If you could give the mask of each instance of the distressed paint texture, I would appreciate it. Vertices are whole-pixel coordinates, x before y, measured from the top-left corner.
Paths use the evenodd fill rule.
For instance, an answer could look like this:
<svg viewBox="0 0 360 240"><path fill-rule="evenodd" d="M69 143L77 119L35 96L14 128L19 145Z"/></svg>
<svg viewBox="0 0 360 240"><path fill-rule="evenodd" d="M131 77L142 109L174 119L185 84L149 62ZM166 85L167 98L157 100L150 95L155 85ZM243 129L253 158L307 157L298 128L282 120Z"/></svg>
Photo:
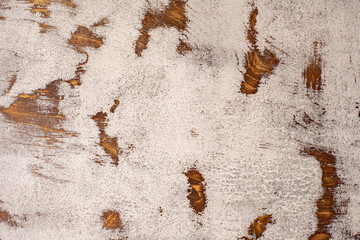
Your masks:
<svg viewBox="0 0 360 240"><path fill-rule="evenodd" d="M50 239L57 240L194 239L217 240L221 239L270 240L357 240L360 235L360 84L360 35L358 29L360 2L356 0L283 1L267 0L242 1L234 0L124 0L120 1L42 0L2 0L0 7L0 240L29 240Z"/></svg>

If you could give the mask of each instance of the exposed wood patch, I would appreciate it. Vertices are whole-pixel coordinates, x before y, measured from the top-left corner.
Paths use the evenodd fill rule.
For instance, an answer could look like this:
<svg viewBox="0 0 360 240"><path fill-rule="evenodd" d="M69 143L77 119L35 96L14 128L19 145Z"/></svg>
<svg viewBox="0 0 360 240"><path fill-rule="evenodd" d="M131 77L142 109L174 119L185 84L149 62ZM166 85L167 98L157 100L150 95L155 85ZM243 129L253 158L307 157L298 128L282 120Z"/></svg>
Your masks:
<svg viewBox="0 0 360 240"><path fill-rule="evenodd" d="M324 192L321 198L317 202L317 217L318 221L317 228L314 234L309 237L309 240L327 240L331 238L331 235L328 230L328 226L334 221L335 217L338 213L334 195L335 189L339 184L340 180L337 175L336 164L336 157L330 153L324 150L313 147L303 149L303 153L315 157L318 161L322 170L322 185Z"/></svg>
<svg viewBox="0 0 360 240"><path fill-rule="evenodd" d="M91 47L95 48L99 48L103 43L103 37L99 36L86 27L82 26L78 26L77 30L73 33L72 34L71 38L68 40L68 44L73 46L77 48Z"/></svg>
<svg viewBox="0 0 360 240"><path fill-rule="evenodd" d="M253 223L249 226L248 232L249 236L253 236L251 238L245 237L243 237L240 239L251 240L259 239L263 234L266 230L267 225L270 224L274 223L272 219L272 215L265 215L255 219Z"/></svg>
<svg viewBox="0 0 360 240"><path fill-rule="evenodd" d="M103 214L101 217L102 221L104 222L102 228L106 228L107 230L112 229L117 229L122 230L123 226L122 221L121 221L119 213L115 211L105 211L107 212L103 212Z"/></svg>
<svg viewBox="0 0 360 240"><path fill-rule="evenodd" d="M51 11L47 9L48 5L49 5L53 3L59 3L67 7L74 8L78 7L71 1L73 0L27 0L28 3L33 5L30 9L31 12L34 13L40 13L42 17L46 18L50 17L50 15Z"/></svg>
<svg viewBox="0 0 360 240"><path fill-rule="evenodd" d="M188 172L184 173L188 178L188 181L190 188L188 191L189 193L188 198L190 202L190 204L196 214L201 214L204 210L206 206L206 200L204 183L204 179L202 175L199 171L194 168L191 168Z"/></svg>
<svg viewBox="0 0 360 240"><path fill-rule="evenodd" d="M78 50L78 52L86 55L86 60L83 62L78 64L77 69L75 73L75 77L72 79L65 81L68 83L72 85L73 87L81 85L81 75L85 74L85 70L83 67L88 61L89 56L88 53L83 49L87 47L98 48L104 43L103 41L103 37L100 36L91 31L89 28L82 26L78 26L77 30L73 33L72 32L71 37L68 41L68 44L74 47L77 52Z"/></svg>
<svg viewBox="0 0 360 240"><path fill-rule="evenodd" d="M113 160L112 165L113 163L116 167L118 165L119 159L119 153L117 139L116 137L111 137L107 134L105 130L107 126L107 121L108 121L107 117L107 113L102 112L98 112L96 115L92 116L92 118L96 123L100 133L100 140L99 144L104 150L112 159Z"/></svg>
<svg viewBox="0 0 360 240"><path fill-rule="evenodd" d="M168 6L162 11L152 9L148 9L142 21L142 27L140 30L140 35L136 42L135 53L140 57L144 49L146 49L150 38L150 33L149 33L151 29L155 29L161 27L169 27L167 28L173 27L180 32L184 31L186 29L188 20L186 16L185 5L187 1L181 0L170 0Z"/></svg>
<svg viewBox="0 0 360 240"><path fill-rule="evenodd" d="M61 80L57 80L48 84L46 87L47 88L35 90L33 94L19 94L15 102L7 108L0 107L0 112L9 120L16 123L36 126L42 129L46 134L57 133L61 133L65 134L72 135L71 133L67 132L61 128L59 128L60 123L65 120L65 116L60 113L58 109L59 101L63 100L63 96L59 96L57 86Z"/></svg>
<svg viewBox="0 0 360 240"><path fill-rule="evenodd" d="M256 18L258 14L258 9L254 8L251 12L249 19L249 26L247 32L247 38L250 44L250 50L245 56L245 62L244 66L246 71L243 75L244 79L241 85L240 91L245 94L253 94L257 92L260 81L262 78L272 74L273 69L279 64L279 60L274 53L266 48L262 54L259 50L257 44L257 31L255 30L256 22Z"/></svg>
<svg viewBox="0 0 360 240"><path fill-rule="evenodd" d="M41 28L40 33L45 33L50 30L52 29L56 29L56 27L54 26L49 25L42 23L38 23L40 27Z"/></svg>
<svg viewBox="0 0 360 240"><path fill-rule="evenodd" d="M314 50L313 55L309 60L309 62L305 68L303 72L304 81L306 82L306 87L309 88L311 87L314 90L321 90L322 80L322 60L320 55L318 52L318 42L314 42Z"/></svg>

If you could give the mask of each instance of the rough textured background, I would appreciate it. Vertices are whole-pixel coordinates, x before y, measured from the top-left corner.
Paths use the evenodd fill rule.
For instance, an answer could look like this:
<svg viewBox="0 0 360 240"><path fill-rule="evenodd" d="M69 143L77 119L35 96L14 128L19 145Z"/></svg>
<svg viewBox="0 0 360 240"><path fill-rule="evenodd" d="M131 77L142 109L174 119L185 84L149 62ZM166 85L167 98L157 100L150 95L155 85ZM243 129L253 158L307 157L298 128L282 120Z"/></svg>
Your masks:
<svg viewBox="0 0 360 240"><path fill-rule="evenodd" d="M360 239L360 108L360 12L360 0L321 0L317 1L273 0L244 1L232 0L120 0L0 0L0 240L83 239L258 239L281 240L324 239L353 240Z"/></svg>

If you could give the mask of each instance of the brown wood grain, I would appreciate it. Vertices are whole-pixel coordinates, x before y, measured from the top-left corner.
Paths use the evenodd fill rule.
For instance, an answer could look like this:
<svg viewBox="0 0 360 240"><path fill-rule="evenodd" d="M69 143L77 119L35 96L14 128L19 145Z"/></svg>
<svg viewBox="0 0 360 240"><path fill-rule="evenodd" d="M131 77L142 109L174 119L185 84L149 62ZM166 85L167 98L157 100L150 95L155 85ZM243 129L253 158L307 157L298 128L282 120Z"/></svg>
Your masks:
<svg viewBox="0 0 360 240"><path fill-rule="evenodd" d="M193 168L188 171L188 172L184 173L188 178L188 182L191 189L189 189L189 194L187 198L189 199L190 203L191 206L196 214L201 214L204 210L206 207L206 200L204 183L204 179L202 175L199 171L194 168Z"/></svg>
<svg viewBox="0 0 360 240"><path fill-rule="evenodd" d="M316 158L320 165L322 172L322 185L324 192L321 198L317 202L317 218L318 222L316 232L309 237L309 240L327 240L331 238L331 234L330 234L328 229L329 225L333 222L337 214L338 214L337 209L338 208L335 199L335 189L339 184L340 179L337 175L336 164L336 157L332 154L322 149L320 149L313 147L311 147L304 150L304 154L305 153Z"/></svg>
<svg viewBox="0 0 360 240"><path fill-rule="evenodd" d="M253 223L249 226L248 232L249 236L253 236L252 238L244 237L240 238L242 239L247 240L255 240L260 238L266 230L267 225L270 224L274 223L272 219L272 215L270 214L268 215L261 216L255 219Z"/></svg>
<svg viewBox="0 0 360 240"><path fill-rule="evenodd" d="M185 7L186 1L182 0L171 0L166 8L162 11L152 9L152 8L148 9L142 21L142 27L140 30L140 35L136 42L135 53L140 57L143 50L147 48L147 45L150 39L150 30L155 29L161 27L165 27L169 28L172 27L176 29L180 32L182 32L186 30L188 20L186 14ZM178 52L185 47L180 44L178 48ZM188 45L187 48L191 48Z"/></svg>
<svg viewBox="0 0 360 240"><path fill-rule="evenodd" d="M246 71L243 75L244 79L241 84L240 91L245 94L252 94L257 93L260 82L262 78L272 74L273 69L278 65L279 61L274 52L271 51L265 48L265 50L261 53L257 45L257 32L255 28L256 24L256 19L258 14L258 10L255 6L250 14L247 33L247 38L250 44L250 49L245 56L245 62L244 67Z"/></svg>

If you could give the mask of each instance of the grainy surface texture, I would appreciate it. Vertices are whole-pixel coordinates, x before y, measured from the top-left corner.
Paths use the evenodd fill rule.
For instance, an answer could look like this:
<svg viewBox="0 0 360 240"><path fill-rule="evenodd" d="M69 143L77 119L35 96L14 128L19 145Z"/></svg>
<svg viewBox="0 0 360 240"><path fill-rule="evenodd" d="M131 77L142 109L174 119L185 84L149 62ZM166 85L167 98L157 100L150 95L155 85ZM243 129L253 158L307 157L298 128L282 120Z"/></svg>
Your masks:
<svg viewBox="0 0 360 240"><path fill-rule="evenodd" d="M0 0L0 240L136 240L140 239L219 240L358 240L360 236L360 0L278 0L120 0Z"/></svg>

